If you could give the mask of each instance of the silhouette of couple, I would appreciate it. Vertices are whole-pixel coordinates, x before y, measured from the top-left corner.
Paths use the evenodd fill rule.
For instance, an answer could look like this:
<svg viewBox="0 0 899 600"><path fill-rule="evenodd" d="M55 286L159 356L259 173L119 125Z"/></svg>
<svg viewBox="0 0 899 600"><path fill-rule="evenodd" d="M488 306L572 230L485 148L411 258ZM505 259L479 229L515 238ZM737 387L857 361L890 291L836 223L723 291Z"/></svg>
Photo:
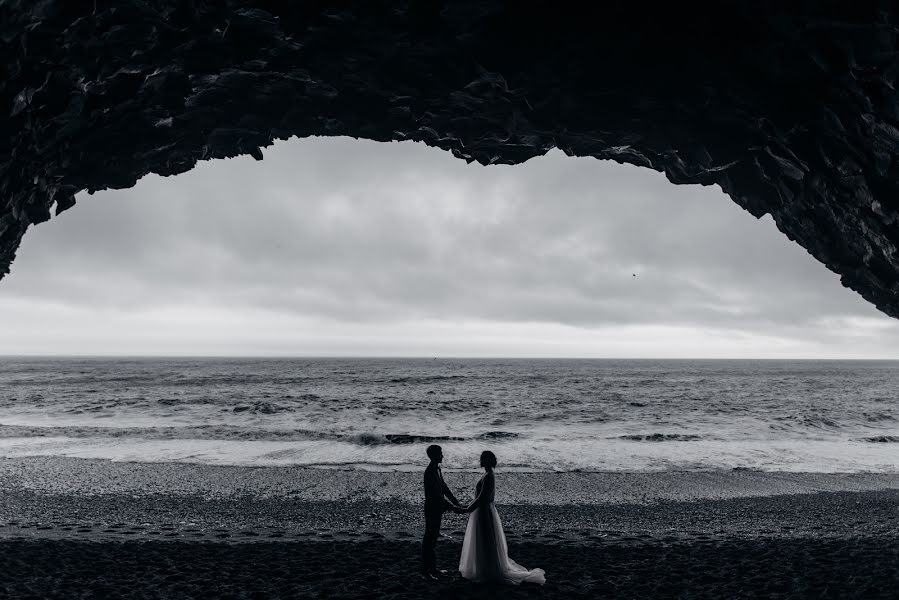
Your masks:
<svg viewBox="0 0 899 600"><path fill-rule="evenodd" d="M436 544L439 537L443 512L448 510L460 514L470 513L459 563L459 571L464 578L472 581L517 584L524 582L545 584L544 570L540 569L527 570L509 558L507 545L501 521L494 505L496 456L491 451L484 451L480 458L480 466L484 468L485 474L478 482L475 491L475 500L463 508L444 481L440 467L443 457L442 448L436 444L426 448L430 462L424 474L425 500L425 531L422 543L422 575L429 579L435 580L448 572L437 569L436 554Z"/></svg>

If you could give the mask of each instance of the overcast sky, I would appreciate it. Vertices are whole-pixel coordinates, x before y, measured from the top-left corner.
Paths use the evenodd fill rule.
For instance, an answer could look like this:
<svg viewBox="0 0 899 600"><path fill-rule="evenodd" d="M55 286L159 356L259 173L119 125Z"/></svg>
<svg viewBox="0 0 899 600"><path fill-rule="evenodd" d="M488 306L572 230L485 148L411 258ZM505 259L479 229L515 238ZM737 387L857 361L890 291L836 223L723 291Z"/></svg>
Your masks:
<svg viewBox="0 0 899 600"><path fill-rule="evenodd" d="M616 163L566 157L559 151L514 167L468 165L445 152L414 143L382 144L345 138L316 138L276 143L259 163L248 157L204 163L177 178L146 177L133 188L79 196L75 208L28 232L9 276L0 281L0 354L529 356L642 357L899 357L899 322L885 316L839 283L838 277L777 231L769 216L759 221L738 207L716 187L673 186L660 173Z"/></svg>

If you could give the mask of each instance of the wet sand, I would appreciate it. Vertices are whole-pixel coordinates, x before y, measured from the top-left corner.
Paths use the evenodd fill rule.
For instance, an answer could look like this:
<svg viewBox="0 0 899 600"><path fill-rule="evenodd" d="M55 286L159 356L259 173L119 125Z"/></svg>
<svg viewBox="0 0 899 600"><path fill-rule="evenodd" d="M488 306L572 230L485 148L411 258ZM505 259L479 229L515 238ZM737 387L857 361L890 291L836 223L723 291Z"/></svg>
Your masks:
<svg viewBox="0 0 899 600"><path fill-rule="evenodd" d="M435 585L416 577L422 522L418 473L369 473L297 469L135 464L73 459L41 458L0 460L0 596L46 598L111 597L355 598L486 597L594 598L727 597L895 597L899 584L899 477L891 475L800 474L754 472L545 474L498 473L502 493L497 503L507 531L511 556L522 565L546 569L547 586L496 590L464 582L456 574ZM465 518L447 514L439 547L441 567L456 571ZM465 499L478 473L446 473L449 484Z"/></svg>
<svg viewBox="0 0 899 600"><path fill-rule="evenodd" d="M5 489L83 495L109 494L144 495L157 493L222 498L244 495L314 501L394 500L416 503L422 500L421 473L426 465L416 472L376 472L288 467L215 466L185 463L123 463L101 460L55 457L0 459L0 492ZM497 492L497 501L512 504L603 504L718 499L827 492L899 489L899 474L860 473L856 474L763 472L750 470L631 473L626 472L524 473L500 470L501 484ZM462 493L471 492L482 473L476 470L459 472L444 469L445 478L452 488Z"/></svg>

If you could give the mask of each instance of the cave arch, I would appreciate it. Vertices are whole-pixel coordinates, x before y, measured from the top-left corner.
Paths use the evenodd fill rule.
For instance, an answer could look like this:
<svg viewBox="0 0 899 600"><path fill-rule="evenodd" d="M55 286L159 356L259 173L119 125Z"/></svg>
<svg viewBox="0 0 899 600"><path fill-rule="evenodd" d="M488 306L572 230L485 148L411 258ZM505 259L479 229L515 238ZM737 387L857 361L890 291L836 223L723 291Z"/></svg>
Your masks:
<svg viewBox="0 0 899 600"><path fill-rule="evenodd" d="M758 217L770 213L780 230L841 276L842 282L889 315L899 318L899 229L896 192L899 185L899 52L896 8L886 2L791 2L734 0L652 8L633 2L602 3L589 9L577 2L405 1L279 3L271 0L229 0L218 3L130 0L113 3L8 0L0 5L0 48L6 59L0 79L0 104L7 111L0 128L0 272L6 274L27 228L73 206L76 192L128 187L148 172L169 176L189 170L200 160L249 154L258 159L274 139L314 135L347 135L380 141L413 139L449 150L461 160L515 164L557 147L568 154L614 160L663 171L672 183L718 184L738 204Z"/></svg>

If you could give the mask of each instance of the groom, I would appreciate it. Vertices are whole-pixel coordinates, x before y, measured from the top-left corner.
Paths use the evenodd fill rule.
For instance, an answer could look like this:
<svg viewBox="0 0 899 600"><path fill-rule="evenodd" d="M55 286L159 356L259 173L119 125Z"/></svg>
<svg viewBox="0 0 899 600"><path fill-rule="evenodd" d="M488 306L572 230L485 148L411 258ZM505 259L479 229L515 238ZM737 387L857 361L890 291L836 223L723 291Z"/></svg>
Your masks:
<svg viewBox="0 0 899 600"><path fill-rule="evenodd" d="M448 509L456 513L464 512L456 498L443 480L440 465L443 459L442 448L438 445L432 445L427 448L427 454L431 462L424 473L425 502L425 531L422 543L422 558L421 567L423 576L434 581L440 575L447 572L437 569L436 558L436 545L440 530L443 513Z"/></svg>

